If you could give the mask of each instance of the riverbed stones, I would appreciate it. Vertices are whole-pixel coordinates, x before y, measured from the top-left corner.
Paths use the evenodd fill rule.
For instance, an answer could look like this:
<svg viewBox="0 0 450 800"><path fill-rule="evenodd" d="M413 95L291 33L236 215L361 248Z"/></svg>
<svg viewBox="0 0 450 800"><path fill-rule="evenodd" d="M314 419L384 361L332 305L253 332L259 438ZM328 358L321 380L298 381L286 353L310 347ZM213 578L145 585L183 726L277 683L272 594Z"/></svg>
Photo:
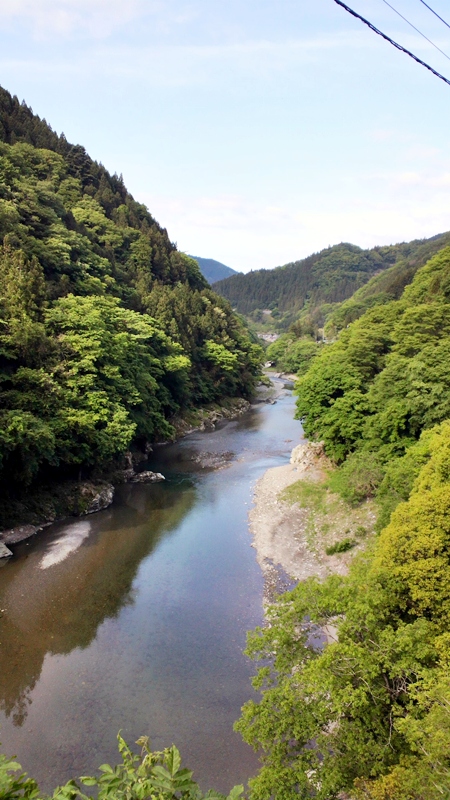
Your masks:
<svg viewBox="0 0 450 800"><path fill-rule="evenodd" d="M192 457L192 461L204 469L219 469L229 465L233 461L235 454L230 451L219 452L217 453L204 451L196 454Z"/></svg>

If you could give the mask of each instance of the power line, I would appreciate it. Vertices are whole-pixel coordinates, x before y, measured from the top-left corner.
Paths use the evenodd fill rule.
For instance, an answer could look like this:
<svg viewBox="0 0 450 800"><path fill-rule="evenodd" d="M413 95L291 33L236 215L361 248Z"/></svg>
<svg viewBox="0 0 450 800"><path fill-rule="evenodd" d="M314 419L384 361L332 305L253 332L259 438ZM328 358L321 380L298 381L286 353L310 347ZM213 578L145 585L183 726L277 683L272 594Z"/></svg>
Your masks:
<svg viewBox="0 0 450 800"><path fill-rule="evenodd" d="M334 2L345 9L350 14L364 23L374 32L379 35L399 50L406 54L418 63L427 69L440 79L450 86L450 80L446 78L425 62L411 52L382 32L366 19L353 10L340 0L334 0Z"/></svg>
<svg viewBox="0 0 450 800"><path fill-rule="evenodd" d="M424 34L404 16L386 0L381 0L390 8L412 28L427 41L436 49L450 61L450 57L442 50L431 40Z"/></svg>
<svg viewBox="0 0 450 800"><path fill-rule="evenodd" d="M445 21L435 10L424 1L426 0L420 0L420 2L424 5L440 20L449 28L450 28L450 24Z"/></svg>

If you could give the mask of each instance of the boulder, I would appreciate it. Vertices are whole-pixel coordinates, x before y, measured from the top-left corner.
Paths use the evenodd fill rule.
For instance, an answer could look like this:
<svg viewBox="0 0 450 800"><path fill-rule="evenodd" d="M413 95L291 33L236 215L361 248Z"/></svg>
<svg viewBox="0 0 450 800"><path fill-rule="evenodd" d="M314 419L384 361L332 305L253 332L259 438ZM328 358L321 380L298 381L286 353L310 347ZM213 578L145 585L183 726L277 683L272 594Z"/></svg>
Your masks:
<svg viewBox="0 0 450 800"><path fill-rule="evenodd" d="M319 461L328 461L325 455L323 442L307 442L300 444L293 449L291 454L290 463L301 466L305 468L311 466Z"/></svg>
<svg viewBox="0 0 450 800"><path fill-rule="evenodd" d="M130 482L137 483L150 483L164 481L165 477L160 473L156 473L148 470L136 473L130 478Z"/></svg>
<svg viewBox="0 0 450 800"><path fill-rule="evenodd" d="M12 556L13 554L6 546L6 545L0 542L0 558L4 558Z"/></svg>
<svg viewBox="0 0 450 800"><path fill-rule="evenodd" d="M80 515L86 515L95 513L108 507L112 504L114 496L114 486L111 484L98 484L86 483L80 487L80 496L85 504L84 508L80 513Z"/></svg>

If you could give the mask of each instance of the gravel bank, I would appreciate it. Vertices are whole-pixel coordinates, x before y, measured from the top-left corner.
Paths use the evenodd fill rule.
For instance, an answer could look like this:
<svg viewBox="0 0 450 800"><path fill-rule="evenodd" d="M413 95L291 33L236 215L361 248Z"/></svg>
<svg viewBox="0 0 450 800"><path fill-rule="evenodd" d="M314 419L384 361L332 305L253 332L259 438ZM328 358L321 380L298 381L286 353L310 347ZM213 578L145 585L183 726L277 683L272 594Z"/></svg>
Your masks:
<svg viewBox="0 0 450 800"><path fill-rule="evenodd" d="M363 541L357 543L351 551L334 555L327 555L324 548L335 539L341 539L362 524L368 535L372 534L375 517L372 504L365 504L359 509L351 509L338 498L333 513L320 519L321 524L326 518L326 535L316 531L311 535L311 510L296 503L290 504L280 498L281 493L290 486L300 480L321 483L332 466L323 452L322 444L308 443L299 444L292 452L291 463L268 470L255 486L254 495L254 506L249 513L249 522L258 561L266 579L266 599L271 600L274 595L285 588L279 576L284 574L284 584L291 579L291 584L313 576L323 579L331 573L346 574L350 562L354 556L364 545Z"/></svg>

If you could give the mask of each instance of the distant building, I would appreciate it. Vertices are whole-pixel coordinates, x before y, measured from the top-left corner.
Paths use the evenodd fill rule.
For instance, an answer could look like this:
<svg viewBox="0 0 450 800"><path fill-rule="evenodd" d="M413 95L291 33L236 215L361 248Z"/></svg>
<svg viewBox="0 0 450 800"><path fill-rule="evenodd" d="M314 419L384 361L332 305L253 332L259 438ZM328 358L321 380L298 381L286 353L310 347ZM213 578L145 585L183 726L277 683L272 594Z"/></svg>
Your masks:
<svg viewBox="0 0 450 800"><path fill-rule="evenodd" d="M257 333L258 337L268 342L274 342L278 339L280 335L276 333Z"/></svg>

